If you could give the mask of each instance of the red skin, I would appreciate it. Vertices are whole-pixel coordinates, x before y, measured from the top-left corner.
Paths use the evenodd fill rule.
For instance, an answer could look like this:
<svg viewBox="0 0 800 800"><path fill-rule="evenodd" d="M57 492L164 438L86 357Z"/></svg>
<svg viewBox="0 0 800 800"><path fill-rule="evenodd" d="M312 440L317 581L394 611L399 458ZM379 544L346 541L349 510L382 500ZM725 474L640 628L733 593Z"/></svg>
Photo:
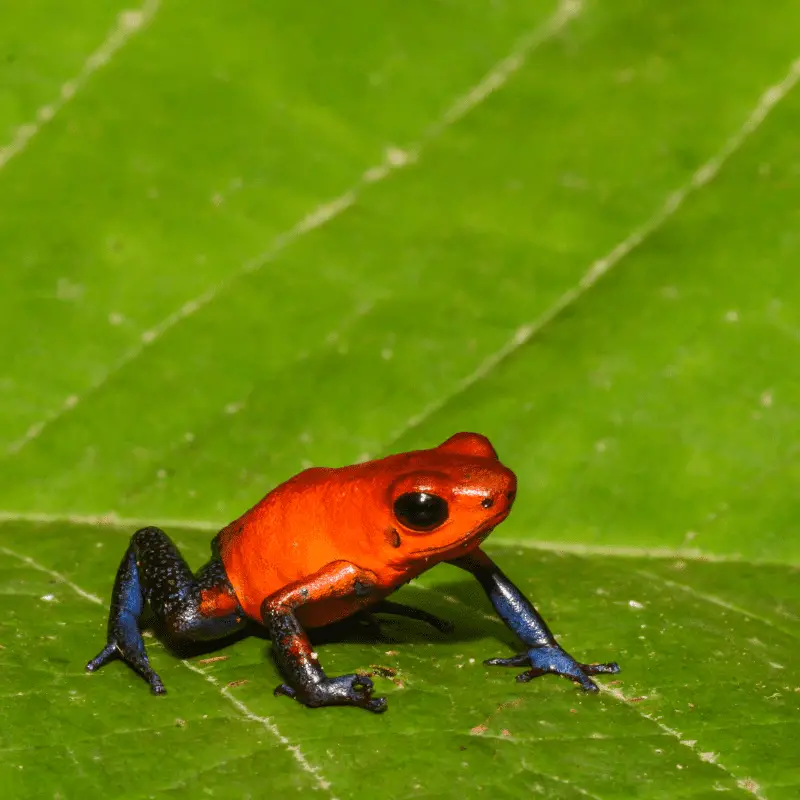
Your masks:
<svg viewBox="0 0 800 800"><path fill-rule="evenodd" d="M475 576L501 619L520 640L525 651L510 658L489 659L485 664L529 668L516 678L523 683L541 675L556 674L570 678L587 691L599 691L591 676L618 673L617 663L583 664L563 650L534 606L480 548L480 544L509 513L516 494L516 477L499 460L486 436L459 432L437 447L336 469L312 468L285 482L217 535L215 555L194 576L176 546L162 530L151 526L136 531L118 569L110 611L106 647L86 665L91 672L120 656L149 682L154 693L163 694L164 685L149 663L138 622L146 601L167 632L191 639L217 639L242 628L245 615L263 625L269 633L277 662L286 680L274 692L291 697L310 707L353 705L379 714L387 708L386 698L372 696L374 686L368 676L358 673L328 677L319 662L306 629L327 625L373 606L374 613L399 614L447 631L447 624L427 612L384 599L388 594L444 560Z"/></svg>
<svg viewBox="0 0 800 800"><path fill-rule="evenodd" d="M343 468L310 468L275 488L250 510L222 530L217 538L220 556L241 608L251 618L260 622L262 605L269 597L270 605L289 603L296 608L296 616L303 627L318 627L347 617L394 592L399 586L442 561L474 552L495 526L507 518L517 485L514 473L500 463L489 439L476 433L459 433L433 449L414 451ZM432 493L448 501L449 519L433 531L423 532L405 527L392 515L394 501L402 494L413 491ZM369 588L361 597L353 593L354 580ZM488 509L480 503L490 496L494 504Z"/></svg>

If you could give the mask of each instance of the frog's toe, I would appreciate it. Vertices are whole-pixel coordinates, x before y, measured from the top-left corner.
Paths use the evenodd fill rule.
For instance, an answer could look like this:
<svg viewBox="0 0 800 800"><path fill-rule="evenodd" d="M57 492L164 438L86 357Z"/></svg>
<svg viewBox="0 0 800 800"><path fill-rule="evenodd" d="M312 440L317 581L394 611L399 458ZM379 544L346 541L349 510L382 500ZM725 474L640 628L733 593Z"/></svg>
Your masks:
<svg viewBox="0 0 800 800"><path fill-rule="evenodd" d="M368 675L361 673L357 673L354 675L349 675L341 676L344 680L343 682L350 685L353 690L359 693L364 692L371 692L374 688L374 683Z"/></svg>
<svg viewBox="0 0 800 800"><path fill-rule="evenodd" d="M376 698L371 698L363 707L374 713L382 713L386 711L388 707L388 703L386 697L378 697Z"/></svg>
<svg viewBox="0 0 800 800"><path fill-rule="evenodd" d="M564 675L579 685L585 692L594 693L598 693L600 690L597 684L581 670L577 675Z"/></svg>
<svg viewBox="0 0 800 800"><path fill-rule="evenodd" d="M486 666L527 667L529 668L516 676L517 682L526 683L537 677L548 674L561 675L580 685L583 690L592 693L598 692L599 688L590 676L605 674L616 674L621 670L616 662L589 664L583 664L578 662L557 645L546 645L532 648L525 653L508 658L495 658L485 661Z"/></svg>
<svg viewBox="0 0 800 800"><path fill-rule="evenodd" d="M372 698L374 683L369 677L363 674L340 676L343 680L341 685L344 689L348 699L346 704L364 708L375 713L381 713L387 709L387 700L383 697ZM332 679L336 681L341 679Z"/></svg>
<svg viewBox="0 0 800 800"><path fill-rule="evenodd" d="M616 674L620 672L620 666L615 662L610 662L608 663L584 664L580 664L580 667L583 672L588 675L609 674Z"/></svg>
<svg viewBox="0 0 800 800"><path fill-rule="evenodd" d="M340 705L355 706L377 713L381 713L387 709L387 700L382 697L372 697L374 686L372 681L368 676L361 674L349 674L326 679L310 687L296 689L286 684L279 685L273 692L277 695L284 695L297 700L307 706L314 708Z"/></svg>
<svg viewBox="0 0 800 800"><path fill-rule="evenodd" d="M485 660L483 665L492 666L515 667L525 666L530 663L527 652L522 654L508 658L494 658Z"/></svg>
<svg viewBox="0 0 800 800"><path fill-rule="evenodd" d="M93 672L97 670L110 661L120 656L120 654L118 649L114 643L108 643L101 652L87 663L85 667L86 671Z"/></svg>
<svg viewBox="0 0 800 800"><path fill-rule="evenodd" d="M166 690L160 676L153 670L143 649L121 645L116 641L110 641L98 655L87 663L85 669L89 672L95 672L109 662L118 658L122 660L147 681L151 688L152 693L158 695L165 694Z"/></svg>
<svg viewBox="0 0 800 800"><path fill-rule="evenodd" d="M534 668L521 673L516 676L515 680L520 683L526 683L547 673L543 670Z"/></svg>
<svg viewBox="0 0 800 800"><path fill-rule="evenodd" d="M580 685L583 690L591 693L595 693L599 691L598 686L576 665L576 668L569 671L562 671L554 669L550 669L532 668L516 676L516 681L522 683L526 683L537 677L547 674L553 674L560 675L567 678Z"/></svg>

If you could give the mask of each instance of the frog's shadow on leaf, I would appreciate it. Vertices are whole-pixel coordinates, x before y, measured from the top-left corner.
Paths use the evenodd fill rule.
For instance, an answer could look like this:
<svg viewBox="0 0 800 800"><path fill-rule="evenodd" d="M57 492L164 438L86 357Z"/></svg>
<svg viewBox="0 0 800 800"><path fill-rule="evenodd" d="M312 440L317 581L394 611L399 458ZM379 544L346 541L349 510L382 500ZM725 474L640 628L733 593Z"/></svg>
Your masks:
<svg viewBox="0 0 800 800"><path fill-rule="evenodd" d="M311 630L308 635L314 644L325 645L347 642L366 644L422 644L434 641L457 643L492 638L515 647L513 637L498 618L494 624L491 619L491 609L477 592L472 591L471 581L460 581L441 585L432 590L407 586L391 598L433 614L453 624L452 632L439 632L423 621L407 619L382 613L357 615L321 628ZM270 641L266 629L254 623L227 637L209 642L173 641L157 626L152 618L148 618L147 625L166 649L179 658L189 658L212 654L251 636Z"/></svg>

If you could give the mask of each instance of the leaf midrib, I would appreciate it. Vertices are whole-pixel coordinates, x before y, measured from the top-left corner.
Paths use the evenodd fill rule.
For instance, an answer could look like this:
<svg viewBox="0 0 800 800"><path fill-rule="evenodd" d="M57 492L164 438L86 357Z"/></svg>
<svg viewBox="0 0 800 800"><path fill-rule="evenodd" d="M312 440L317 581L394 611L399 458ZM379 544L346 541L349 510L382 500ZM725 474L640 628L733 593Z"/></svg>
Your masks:
<svg viewBox="0 0 800 800"><path fill-rule="evenodd" d="M653 736L677 739L680 744L684 744L682 734L674 734L649 713L639 709L621 694L607 689L604 694L612 696L629 708L631 712L653 724L659 730ZM44 565L39 564L28 556L17 553L18 563L25 564L30 567L54 577L55 571ZM241 717L264 727L264 722L258 723L259 717L248 709L249 716L242 710L247 708L241 700L229 700L239 712ZM92 604L97 605L90 593L64 578L66 583L76 594ZM723 765L718 761L710 762L730 779L740 784L740 780ZM197 668L190 668L190 671L206 676L206 680L213 683L219 688L219 681L213 675ZM701 763L706 763L701 757L695 746L685 745L691 752L694 759ZM752 793L738 785L737 788L742 792L752 796ZM457 598L453 599L460 605L467 605ZM315 772L308 776L314 779L319 778ZM186 659L179 659L183 663L189 664ZM266 722L270 725L275 725L267 718ZM20 560L20 556L27 559L31 562ZM221 695L225 693L221 691Z"/></svg>
<svg viewBox="0 0 800 800"><path fill-rule="evenodd" d="M800 569L800 562L750 558L734 554L715 553L694 548L643 547L606 545L587 545L571 541L563 541L509 538L495 533L489 541L488 548L518 548L586 558L617 558L623 560L643 559L658 562L673 560L704 563L738 564L755 567ZM117 532L121 534L151 525L170 531L194 534L201 532L216 533L226 526L228 522L214 522L202 520L171 520L120 518L113 515L70 514L66 515L0 511L0 534L5 526L28 527L34 530L53 525L66 525L72 527L88 527Z"/></svg>

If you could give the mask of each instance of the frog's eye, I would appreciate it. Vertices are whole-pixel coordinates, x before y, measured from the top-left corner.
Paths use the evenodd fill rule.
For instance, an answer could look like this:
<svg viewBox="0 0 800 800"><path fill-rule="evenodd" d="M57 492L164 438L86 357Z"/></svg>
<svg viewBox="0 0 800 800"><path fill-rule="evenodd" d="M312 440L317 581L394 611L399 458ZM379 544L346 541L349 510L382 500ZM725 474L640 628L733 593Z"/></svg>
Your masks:
<svg viewBox="0 0 800 800"><path fill-rule="evenodd" d="M437 528L447 520L449 513L447 502L439 496L423 492L409 492L398 497L394 504L394 513L397 519L406 527L414 530L427 531Z"/></svg>

